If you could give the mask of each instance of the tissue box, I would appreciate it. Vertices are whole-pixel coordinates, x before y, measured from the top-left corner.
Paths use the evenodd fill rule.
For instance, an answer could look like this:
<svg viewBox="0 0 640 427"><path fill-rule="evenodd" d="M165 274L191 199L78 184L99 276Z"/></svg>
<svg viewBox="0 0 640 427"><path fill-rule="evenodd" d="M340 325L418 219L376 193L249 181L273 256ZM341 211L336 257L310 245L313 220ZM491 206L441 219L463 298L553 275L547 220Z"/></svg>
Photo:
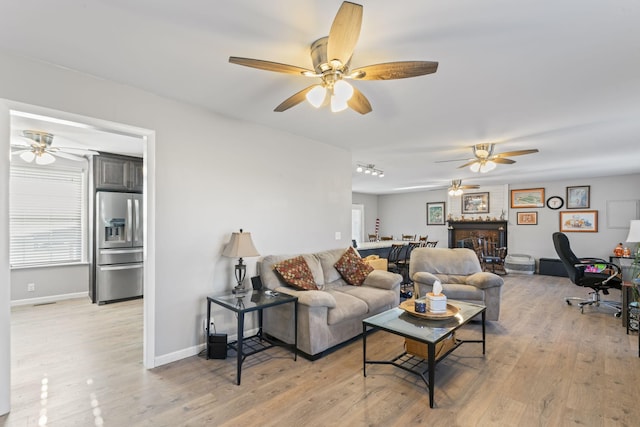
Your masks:
<svg viewBox="0 0 640 427"><path fill-rule="evenodd" d="M447 308L447 297L443 294L434 295L432 292L429 292L425 299L428 311L432 313L446 313Z"/></svg>

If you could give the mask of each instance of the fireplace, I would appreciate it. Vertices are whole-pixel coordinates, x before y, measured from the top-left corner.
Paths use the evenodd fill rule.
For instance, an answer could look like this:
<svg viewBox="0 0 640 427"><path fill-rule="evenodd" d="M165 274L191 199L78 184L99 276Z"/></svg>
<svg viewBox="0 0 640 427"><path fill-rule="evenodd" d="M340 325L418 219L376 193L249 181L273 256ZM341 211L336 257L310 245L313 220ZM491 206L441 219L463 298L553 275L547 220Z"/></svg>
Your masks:
<svg viewBox="0 0 640 427"><path fill-rule="evenodd" d="M507 247L507 221L448 221L448 244L449 248L462 247L468 247L473 249L470 239L483 237L490 241L495 242L498 247Z"/></svg>

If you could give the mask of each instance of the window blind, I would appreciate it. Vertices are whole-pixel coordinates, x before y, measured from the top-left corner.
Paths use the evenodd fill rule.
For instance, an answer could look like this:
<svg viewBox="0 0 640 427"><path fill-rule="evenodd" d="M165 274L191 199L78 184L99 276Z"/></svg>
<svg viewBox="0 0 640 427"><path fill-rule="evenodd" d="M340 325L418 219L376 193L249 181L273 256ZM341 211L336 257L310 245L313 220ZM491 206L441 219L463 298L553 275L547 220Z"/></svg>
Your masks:
<svg viewBox="0 0 640 427"><path fill-rule="evenodd" d="M12 267L27 266L37 266L81 262L86 261L86 182L83 169L77 168L15 166L11 165L10 172L10 262Z"/></svg>

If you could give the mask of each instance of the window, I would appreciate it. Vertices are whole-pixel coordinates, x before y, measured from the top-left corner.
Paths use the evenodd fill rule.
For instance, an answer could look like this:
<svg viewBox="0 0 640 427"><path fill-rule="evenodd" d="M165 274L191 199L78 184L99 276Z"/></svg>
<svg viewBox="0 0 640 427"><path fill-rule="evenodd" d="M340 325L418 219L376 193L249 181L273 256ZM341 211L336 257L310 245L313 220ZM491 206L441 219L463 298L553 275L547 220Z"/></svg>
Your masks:
<svg viewBox="0 0 640 427"><path fill-rule="evenodd" d="M86 262L86 192L86 182L84 169L76 167L50 166L52 167L12 165L10 169L10 263L12 267L24 267Z"/></svg>

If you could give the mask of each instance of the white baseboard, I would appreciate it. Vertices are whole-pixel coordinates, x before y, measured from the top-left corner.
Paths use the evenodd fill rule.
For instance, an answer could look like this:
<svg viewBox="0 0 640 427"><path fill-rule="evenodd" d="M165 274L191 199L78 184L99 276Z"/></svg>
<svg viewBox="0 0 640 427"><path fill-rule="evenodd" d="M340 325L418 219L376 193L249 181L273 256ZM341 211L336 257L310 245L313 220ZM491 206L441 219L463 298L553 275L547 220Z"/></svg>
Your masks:
<svg viewBox="0 0 640 427"><path fill-rule="evenodd" d="M71 299L82 298L88 298L88 292L77 292L79 293L74 293L41 297L27 299L15 300L11 301L11 306L35 305L40 304L44 304Z"/></svg>
<svg viewBox="0 0 640 427"><path fill-rule="evenodd" d="M207 344L203 343L198 345L187 348L171 353L156 357L154 360L154 367L158 367L162 365L170 363L189 357L197 355L202 351L206 349L206 345ZM250 336L254 335L258 332L257 328L245 332L245 336ZM237 335L233 335L228 337L228 341L231 342L237 340Z"/></svg>

